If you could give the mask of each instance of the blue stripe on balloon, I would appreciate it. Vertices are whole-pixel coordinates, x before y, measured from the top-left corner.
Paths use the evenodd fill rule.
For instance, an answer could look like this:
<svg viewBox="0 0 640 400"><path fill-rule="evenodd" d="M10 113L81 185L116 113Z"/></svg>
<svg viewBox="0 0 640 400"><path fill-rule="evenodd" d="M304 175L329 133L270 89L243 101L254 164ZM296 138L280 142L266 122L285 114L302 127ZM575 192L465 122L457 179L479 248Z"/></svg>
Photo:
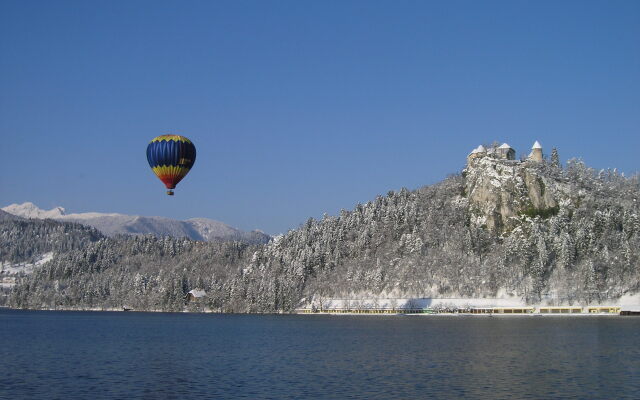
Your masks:
<svg viewBox="0 0 640 400"><path fill-rule="evenodd" d="M179 164L181 159L187 159L191 161L183 165L184 166L190 169L195 162L196 154L195 146L191 143L181 142L177 142L172 140L168 141L161 141L148 143L147 152L147 159L149 164L152 168L158 166L166 165L171 166L175 166Z"/></svg>

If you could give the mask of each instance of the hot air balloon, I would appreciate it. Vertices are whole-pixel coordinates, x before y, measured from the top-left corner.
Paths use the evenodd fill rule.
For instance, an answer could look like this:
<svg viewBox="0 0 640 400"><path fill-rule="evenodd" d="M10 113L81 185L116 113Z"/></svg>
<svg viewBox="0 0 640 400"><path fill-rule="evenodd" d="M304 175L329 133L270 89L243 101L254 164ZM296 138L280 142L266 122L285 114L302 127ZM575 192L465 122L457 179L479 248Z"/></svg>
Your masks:
<svg viewBox="0 0 640 400"><path fill-rule="evenodd" d="M153 139L147 147L147 159L151 168L156 175L166 186L168 195L174 195L173 190L176 186L187 174L194 164L196 157L196 150L194 145L188 138L178 135L162 135Z"/></svg>

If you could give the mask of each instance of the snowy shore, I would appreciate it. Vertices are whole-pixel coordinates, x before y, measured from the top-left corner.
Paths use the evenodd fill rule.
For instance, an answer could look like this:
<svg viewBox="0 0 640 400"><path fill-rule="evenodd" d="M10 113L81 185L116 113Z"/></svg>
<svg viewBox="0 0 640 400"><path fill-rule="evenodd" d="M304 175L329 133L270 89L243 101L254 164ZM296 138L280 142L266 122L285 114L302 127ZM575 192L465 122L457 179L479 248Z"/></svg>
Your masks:
<svg viewBox="0 0 640 400"><path fill-rule="evenodd" d="M104 308L98 307L69 307L47 308L14 308L6 306L0 306L0 309L4 309L30 311L55 311L78 312L121 312L144 313L177 313L210 314L231 314L254 315L294 315L317 316L332 316L385 317L457 317L496 317L501 318L524 317L606 317L622 316L619 313L591 313L587 312L573 313L541 313L537 312L521 313L482 313L460 312L411 312L411 313L399 311L379 313L367 312L348 311L334 312L309 312L298 310L288 313L284 312L270 313L230 313L208 309L192 310L187 309L179 311L155 310L139 310L108 307Z"/></svg>

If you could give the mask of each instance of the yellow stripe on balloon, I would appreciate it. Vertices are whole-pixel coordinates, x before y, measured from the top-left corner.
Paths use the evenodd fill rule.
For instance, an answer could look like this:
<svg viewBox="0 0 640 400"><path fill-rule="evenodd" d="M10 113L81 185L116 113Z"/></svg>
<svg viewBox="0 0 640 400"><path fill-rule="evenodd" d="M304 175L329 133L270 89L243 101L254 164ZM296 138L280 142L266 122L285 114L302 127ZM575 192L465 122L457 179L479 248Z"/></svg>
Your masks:
<svg viewBox="0 0 640 400"><path fill-rule="evenodd" d="M162 135L152 139L151 143L156 142L166 141L170 141L172 140L174 141L187 143L191 144L191 141L187 138L183 136L177 135Z"/></svg>
<svg viewBox="0 0 640 400"><path fill-rule="evenodd" d="M171 166L163 165L161 166L157 166L152 169L155 174L160 177L167 176L178 177L176 176L184 177L189 171L189 169L181 166Z"/></svg>

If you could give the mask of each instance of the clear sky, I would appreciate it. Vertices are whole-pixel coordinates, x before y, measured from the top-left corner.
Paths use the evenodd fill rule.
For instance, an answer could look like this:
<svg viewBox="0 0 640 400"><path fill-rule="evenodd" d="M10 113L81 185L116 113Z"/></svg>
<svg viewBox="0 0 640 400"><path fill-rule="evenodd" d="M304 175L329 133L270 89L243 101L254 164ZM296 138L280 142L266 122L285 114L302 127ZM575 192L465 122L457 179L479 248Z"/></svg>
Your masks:
<svg viewBox="0 0 640 400"><path fill-rule="evenodd" d="M578 156L595 169L616 167L628 174L637 172L640 147L640 1L139 1L0 1L0 206L30 201L45 209L60 205L70 212L100 211L179 218L208 217L244 229L260 229L272 234L295 228L311 216L332 215L392 190L432 184L463 169L466 155L481 142L506 141L522 155L538 139L547 153L556 146L563 161ZM144 151L151 138L167 132L191 137L198 150L196 165L170 198L149 168Z"/></svg>

